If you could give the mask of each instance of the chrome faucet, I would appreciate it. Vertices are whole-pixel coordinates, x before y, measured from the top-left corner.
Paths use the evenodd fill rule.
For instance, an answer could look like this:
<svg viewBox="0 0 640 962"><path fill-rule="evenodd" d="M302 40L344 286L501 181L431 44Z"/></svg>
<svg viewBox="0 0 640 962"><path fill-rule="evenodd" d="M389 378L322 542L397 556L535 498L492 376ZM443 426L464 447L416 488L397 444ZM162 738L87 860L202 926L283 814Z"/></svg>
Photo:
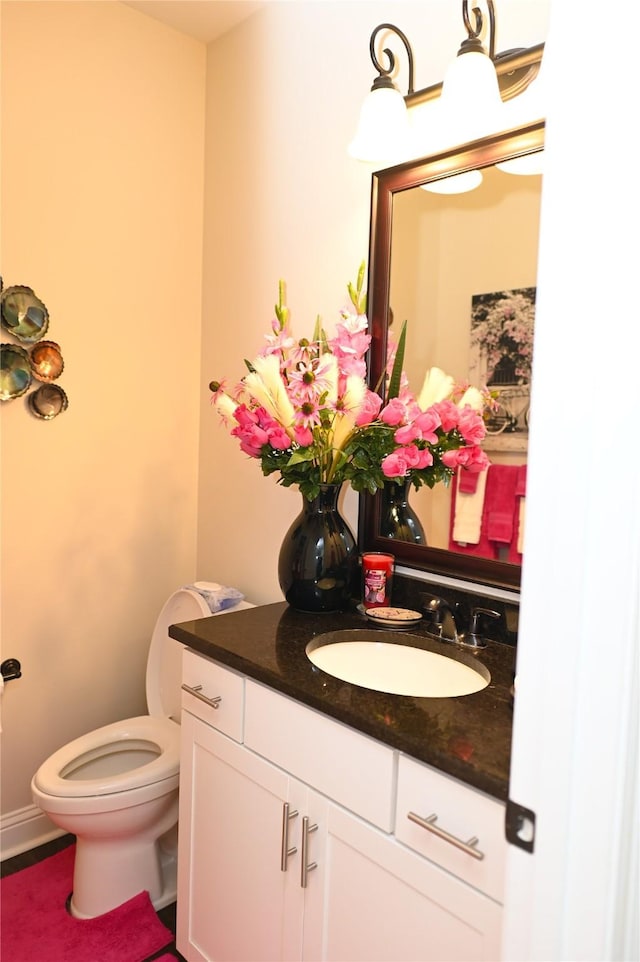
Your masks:
<svg viewBox="0 0 640 962"><path fill-rule="evenodd" d="M461 630L459 626L457 613L444 599L437 597L432 597L429 601L427 605L426 611L433 616L431 624L439 629L438 636L441 640L451 642L458 644Z"/></svg>
<svg viewBox="0 0 640 962"><path fill-rule="evenodd" d="M427 605L426 611L436 616L431 624L439 628L438 636L442 641L456 644L473 649L481 649L487 647L487 641L480 631L479 625L481 617L488 617L494 619L500 618L500 613L492 609L476 606L472 607L469 628L465 630L461 624L461 617L458 605L452 606L442 598L432 597ZM448 634L444 632L447 627Z"/></svg>

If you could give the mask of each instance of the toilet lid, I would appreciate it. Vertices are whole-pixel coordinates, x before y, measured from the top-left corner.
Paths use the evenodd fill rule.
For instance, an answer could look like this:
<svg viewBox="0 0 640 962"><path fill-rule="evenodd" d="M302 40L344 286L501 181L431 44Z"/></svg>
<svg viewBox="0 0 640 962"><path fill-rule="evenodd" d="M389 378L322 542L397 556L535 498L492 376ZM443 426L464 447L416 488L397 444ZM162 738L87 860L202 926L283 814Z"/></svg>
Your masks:
<svg viewBox="0 0 640 962"><path fill-rule="evenodd" d="M146 694L148 711L151 716L163 716L179 720L181 707L182 654L185 646L169 636L168 629L170 625L211 616L211 612L207 603L201 595L195 591L185 588L181 588L172 594L163 607L157 619L152 637L148 655L146 679Z"/></svg>

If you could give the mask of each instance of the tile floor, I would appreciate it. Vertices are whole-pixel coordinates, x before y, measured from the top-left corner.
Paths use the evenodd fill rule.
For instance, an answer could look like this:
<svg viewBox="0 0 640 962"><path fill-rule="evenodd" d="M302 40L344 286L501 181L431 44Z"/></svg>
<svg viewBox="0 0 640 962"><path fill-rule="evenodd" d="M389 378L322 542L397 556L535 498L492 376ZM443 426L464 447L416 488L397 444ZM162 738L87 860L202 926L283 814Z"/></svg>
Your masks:
<svg viewBox="0 0 640 962"><path fill-rule="evenodd" d="M50 842L9 859L0 862L0 877L4 877L29 866L61 850L74 842L74 837L70 835L65 835ZM176 907L174 903L157 912L161 921L175 934L175 923ZM174 942L172 944L149 957L145 962L149 962L167 953L172 955L181 962L187 962L177 950Z"/></svg>

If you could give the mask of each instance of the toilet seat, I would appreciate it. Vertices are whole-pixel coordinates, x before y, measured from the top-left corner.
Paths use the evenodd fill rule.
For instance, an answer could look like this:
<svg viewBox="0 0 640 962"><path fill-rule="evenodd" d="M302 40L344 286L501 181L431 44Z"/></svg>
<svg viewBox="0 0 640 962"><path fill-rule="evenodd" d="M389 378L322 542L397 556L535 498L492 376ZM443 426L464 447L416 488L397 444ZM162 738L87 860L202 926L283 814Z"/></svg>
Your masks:
<svg viewBox="0 0 640 962"><path fill-rule="evenodd" d="M33 778L33 788L53 799L81 799L115 795L154 785L171 778L178 779L180 738L178 722L180 715L181 660L184 646L167 635L169 626L177 622L200 618L212 614L204 598L194 591L181 587L165 603L156 621L147 657L146 690L149 714L115 722L89 732L64 745L43 762ZM82 768L88 768L87 778L81 774ZM104 768L104 773L95 773L94 768Z"/></svg>
<svg viewBox="0 0 640 962"><path fill-rule="evenodd" d="M55 752L40 766L33 779L34 786L41 792L49 796L63 798L85 798L117 794L157 783L179 775L180 727L168 719L140 716L107 725L92 731L70 742ZM92 759L96 760L124 751L141 751L145 749L156 753L156 758L138 764L120 773L108 773L102 776L86 778L69 777L74 771Z"/></svg>

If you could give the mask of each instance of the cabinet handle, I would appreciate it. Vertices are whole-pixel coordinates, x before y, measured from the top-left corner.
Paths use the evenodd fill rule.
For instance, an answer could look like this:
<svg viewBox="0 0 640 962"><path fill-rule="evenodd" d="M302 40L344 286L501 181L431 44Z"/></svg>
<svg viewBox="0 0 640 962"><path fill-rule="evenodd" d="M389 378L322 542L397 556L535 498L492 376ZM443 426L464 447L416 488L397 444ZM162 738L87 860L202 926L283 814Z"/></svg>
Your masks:
<svg viewBox="0 0 640 962"><path fill-rule="evenodd" d="M202 685L198 685L193 687L187 685L183 683L181 687L184 691L192 695L214 709L218 709L221 701L221 696L217 696L210 698L201 693Z"/></svg>
<svg viewBox="0 0 640 962"><path fill-rule="evenodd" d="M437 814L433 813L425 819L421 817L413 812L408 812L407 818L441 839L451 844L467 854L478 860L484 859L484 853L480 851L475 847L478 843L478 838L474 836L465 842L453 835L436 826Z"/></svg>
<svg viewBox="0 0 640 962"><path fill-rule="evenodd" d="M301 869L300 884L302 888L307 888L308 873L317 867L317 863L315 861L307 863L308 853L308 836L319 828L315 823L310 826L308 816L304 816L302 822L301 860Z"/></svg>
<svg viewBox="0 0 640 962"><path fill-rule="evenodd" d="M281 860L280 867L283 872L287 871L287 859L298 851L296 846L289 848L289 821L299 815L297 810L289 811L289 803L283 803L282 825L281 848Z"/></svg>

